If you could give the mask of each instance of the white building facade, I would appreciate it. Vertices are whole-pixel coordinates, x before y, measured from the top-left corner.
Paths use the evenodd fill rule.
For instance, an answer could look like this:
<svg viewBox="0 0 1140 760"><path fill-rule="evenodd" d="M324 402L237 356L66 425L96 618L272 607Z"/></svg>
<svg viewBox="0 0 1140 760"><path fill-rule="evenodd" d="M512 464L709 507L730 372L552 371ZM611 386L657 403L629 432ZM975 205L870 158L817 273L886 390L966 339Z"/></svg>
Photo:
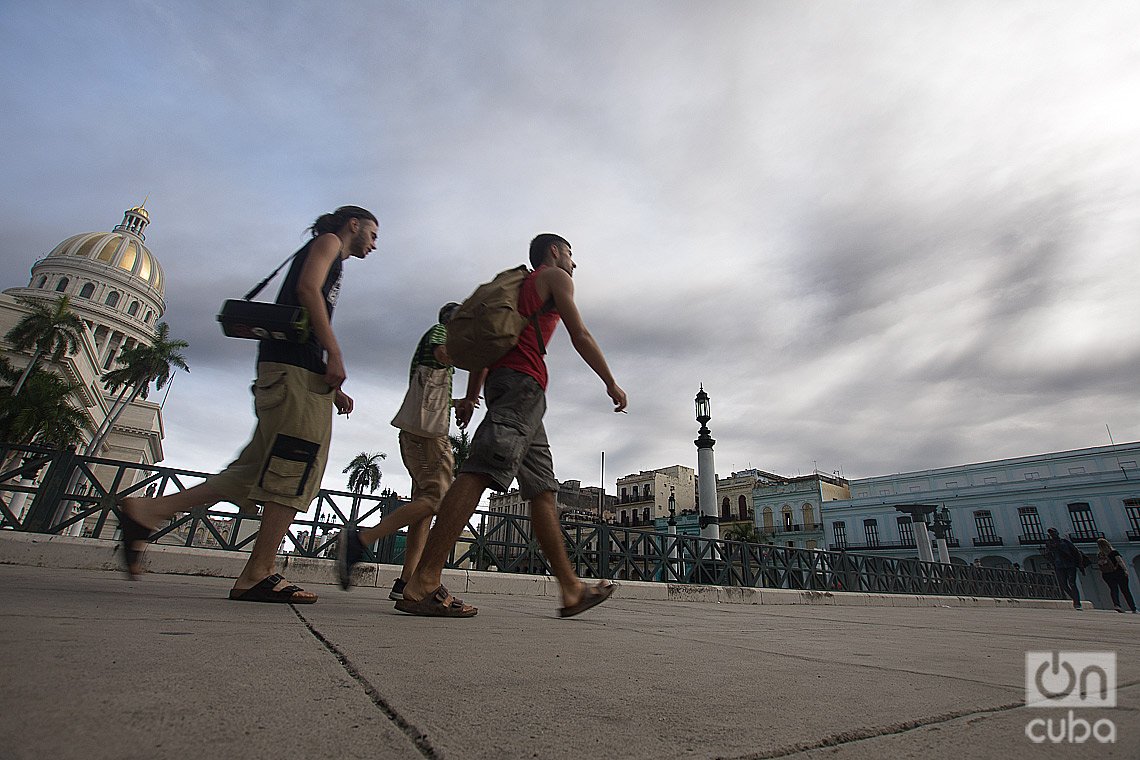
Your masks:
<svg viewBox="0 0 1140 760"><path fill-rule="evenodd" d="M826 504L851 497L847 481L837 476L814 473L806 476L767 480L756 484L752 491L755 529L763 536L770 537L773 543L784 546L803 549L823 549L824 536L823 513Z"/></svg>
<svg viewBox="0 0 1140 760"><path fill-rule="evenodd" d="M911 520L895 509L895 505L927 504L950 510L951 530L948 539L951 562L999 567L1018 565L1024 570L1052 571L1041 554L1047 528L1055 527L1087 555L1097 554L1096 539L1106 537L1128 562L1134 590L1140 562L1140 442L1028 456L850 481L850 498L822 503L826 549L885 553L891 556L918 557ZM1079 580L1084 594L1100 607L1108 596L1094 564Z"/></svg>

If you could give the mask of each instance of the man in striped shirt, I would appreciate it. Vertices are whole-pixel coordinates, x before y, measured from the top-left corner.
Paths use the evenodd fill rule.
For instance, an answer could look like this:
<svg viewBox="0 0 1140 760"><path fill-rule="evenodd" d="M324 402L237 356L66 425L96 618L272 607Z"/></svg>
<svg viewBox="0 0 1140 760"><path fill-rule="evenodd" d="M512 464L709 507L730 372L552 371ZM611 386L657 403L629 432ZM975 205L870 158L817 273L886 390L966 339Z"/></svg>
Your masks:
<svg viewBox="0 0 1140 760"><path fill-rule="evenodd" d="M412 479L412 501L385 517L377 526L365 529L345 528L338 539L337 573L340 584L346 591L352 584L352 567L363 560L365 546L391 535L403 527L409 527L405 549L405 559L401 576L395 582L389 597L394 600L401 600L403 589L420 559L432 519L453 479L453 452L445 423L442 435L424 436L421 431L400 429L399 440L402 460ZM454 302L444 305L440 310L437 323L422 336L415 350L409 370L409 384L415 383L418 369L446 370L446 405L455 407L457 422L461 428L466 427L478 403L481 378L477 372L469 380L467 397L451 402L451 380L454 371L446 350L446 324L460 305ZM392 423L400 428L400 414ZM449 418L449 408L444 414ZM424 403L431 403L425 396Z"/></svg>

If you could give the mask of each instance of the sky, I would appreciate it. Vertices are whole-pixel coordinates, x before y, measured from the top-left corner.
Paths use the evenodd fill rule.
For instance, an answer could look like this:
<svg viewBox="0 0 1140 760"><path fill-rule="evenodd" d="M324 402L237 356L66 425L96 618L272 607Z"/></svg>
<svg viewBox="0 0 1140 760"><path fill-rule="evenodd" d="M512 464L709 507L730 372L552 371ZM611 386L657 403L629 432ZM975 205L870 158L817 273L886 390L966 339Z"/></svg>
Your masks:
<svg viewBox="0 0 1140 760"><path fill-rule="evenodd" d="M348 262L333 325L344 350L356 412L336 422L325 488L344 488L343 468L358 452L385 452L383 485L408 493L392 418L403 396L411 351L444 302L462 299L496 272L525 262L529 240L540 231L558 232L574 244L577 305L629 399L629 414L614 414L603 387L560 330L550 346L547 426L559 478L600 484L613 494L618 477L676 464L696 468L694 397L701 385L710 394L717 474L753 468L794 477L817 470L855 479L1140 439L1140 305L1140 34L1140 5L1133 2L934 2L406 1L237 2L0 0L0 183L0 287L26 286L31 265L69 235L112 228L144 197L152 219L145 240L167 273L165 322L185 341L190 373L177 375L165 403L165 465L218 471L242 448L254 424L249 393L256 345L222 336L214 317L224 299L239 297L300 245L315 217L345 203L371 208L381 221L377 252Z"/></svg>

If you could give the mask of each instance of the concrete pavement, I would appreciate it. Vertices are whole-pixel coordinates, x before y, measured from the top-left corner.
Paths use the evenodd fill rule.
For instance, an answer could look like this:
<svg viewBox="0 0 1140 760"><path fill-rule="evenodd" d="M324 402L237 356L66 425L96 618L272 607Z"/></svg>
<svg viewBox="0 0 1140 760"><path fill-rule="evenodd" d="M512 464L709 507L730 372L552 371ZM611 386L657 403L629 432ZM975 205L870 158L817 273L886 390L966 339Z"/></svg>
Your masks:
<svg viewBox="0 0 1140 760"><path fill-rule="evenodd" d="M226 600L229 578L152 573L133 584L114 571L41 567L0 563L0 684L0 758L482 758L795 758L960 760L964 758L1140 758L1140 616L1093 610L1079 613L1057 606L828 603L728 604L713 594L693 594L698 602L645 598L629 583L604 605L570 621L555 617L557 602L541 584L519 582L516 593L465 593L481 612L472 620L427 620L395 613L383 587L368 585L348 593L298 577L322 599L312 606L242 604ZM1024 707L1026 650L1117 652L1117 708L1076 709L1078 719L1113 721L1116 743L1034 744L1024 733L1033 718L1065 718L1067 710ZM10 562L29 546L9 541L0 546L0 562Z"/></svg>

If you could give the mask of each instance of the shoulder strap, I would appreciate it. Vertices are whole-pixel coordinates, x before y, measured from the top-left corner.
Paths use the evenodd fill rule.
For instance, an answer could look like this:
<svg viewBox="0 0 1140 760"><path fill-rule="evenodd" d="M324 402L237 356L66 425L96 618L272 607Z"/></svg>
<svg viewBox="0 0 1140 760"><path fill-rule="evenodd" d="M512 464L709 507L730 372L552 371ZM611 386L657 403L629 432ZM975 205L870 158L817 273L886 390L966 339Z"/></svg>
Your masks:
<svg viewBox="0 0 1140 760"><path fill-rule="evenodd" d="M260 293L264 288L282 268L298 255L304 247L289 256L271 273L251 290L243 296L243 300L249 301Z"/></svg>
<svg viewBox="0 0 1140 760"><path fill-rule="evenodd" d="M538 320L540 316L553 310L555 306L553 298L549 298L540 308L529 317L530 323L535 332L540 355L545 355L546 351L544 338L539 327Z"/></svg>

